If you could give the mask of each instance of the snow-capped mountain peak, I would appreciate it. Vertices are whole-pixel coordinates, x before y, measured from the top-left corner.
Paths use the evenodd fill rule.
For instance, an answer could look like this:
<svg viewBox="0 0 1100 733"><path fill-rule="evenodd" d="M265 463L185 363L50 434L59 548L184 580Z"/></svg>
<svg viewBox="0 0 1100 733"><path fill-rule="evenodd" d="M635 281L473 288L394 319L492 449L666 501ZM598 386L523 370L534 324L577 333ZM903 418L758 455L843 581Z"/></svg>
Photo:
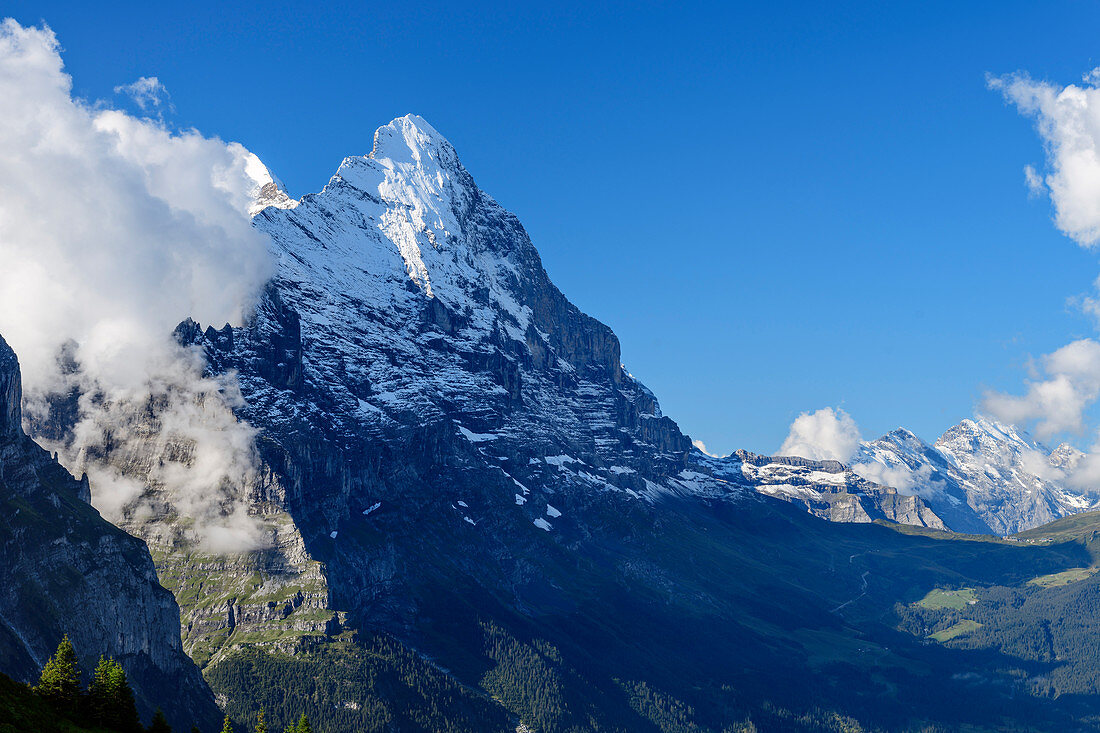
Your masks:
<svg viewBox="0 0 1100 733"><path fill-rule="evenodd" d="M344 435L373 435L411 424L432 424L492 462L514 460L521 466L544 466L559 486L570 476L581 486L646 495L698 489L727 495L733 490L725 483L705 477L683 478L683 461L656 469L619 460L624 445L640 456L655 446L661 451L687 451L691 444L659 410L654 396L622 369L618 342L611 330L574 307L549 280L538 254L518 220L477 187L449 142L422 118L409 114L377 129L371 154L345 158L322 192L304 196L295 207L262 209L253 219L254 227L268 235L277 264L272 286L279 300L261 305L262 316L249 334L263 350L269 334L294 320L301 344L295 346L295 388L314 397L303 405L257 410L255 420L307 421ZM232 354L211 342L207 355L221 367L238 369L249 406L288 399L240 364L245 347ZM541 461L542 456L577 459L563 464ZM529 486L513 468L506 474ZM509 512L515 504L509 478ZM192 342L204 340L188 329Z"/></svg>
<svg viewBox="0 0 1100 733"><path fill-rule="evenodd" d="M298 203L287 194L285 187L270 171L256 155L249 153L245 159L245 173L252 182L251 201L248 210L248 216L253 217L267 207L286 208L294 208Z"/></svg>
<svg viewBox="0 0 1100 733"><path fill-rule="evenodd" d="M983 416L977 416L972 419L964 419L956 426L946 431L936 444L945 454L952 455L964 446L970 446L970 450L994 451L1001 453L1039 452L1048 456L1050 451L1036 441L1025 431Z"/></svg>
<svg viewBox="0 0 1100 733"><path fill-rule="evenodd" d="M909 431L900 429L864 444L854 462L854 469L866 478L922 496L952 529L1007 534L1036 526L1059 517L1094 507L1095 501L1082 492L1064 485L1065 474L1080 457L1080 452L1065 444L1053 453L1023 430L984 416L962 421L945 432L933 445L929 445Z"/></svg>
<svg viewBox="0 0 1100 733"><path fill-rule="evenodd" d="M373 149L369 155L346 158L325 191L344 183L369 198L391 205L388 215L379 222L379 228L398 246L410 277L431 295L433 287L423 253L425 246L441 249L456 241L463 242L467 239L464 226L478 193L472 179L462 166L452 145L419 116L407 115L379 128L375 133Z"/></svg>
<svg viewBox="0 0 1100 733"><path fill-rule="evenodd" d="M369 157L392 166L409 166L429 170L436 168L441 168L456 172L460 167L457 155L452 145L429 123L418 115L408 114L376 129L372 150Z"/></svg>
<svg viewBox="0 0 1100 733"><path fill-rule="evenodd" d="M1049 461L1052 466L1061 470L1066 473L1071 473L1076 469L1081 461L1086 455L1084 452L1066 443L1062 443L1050 454Z"/></svg>

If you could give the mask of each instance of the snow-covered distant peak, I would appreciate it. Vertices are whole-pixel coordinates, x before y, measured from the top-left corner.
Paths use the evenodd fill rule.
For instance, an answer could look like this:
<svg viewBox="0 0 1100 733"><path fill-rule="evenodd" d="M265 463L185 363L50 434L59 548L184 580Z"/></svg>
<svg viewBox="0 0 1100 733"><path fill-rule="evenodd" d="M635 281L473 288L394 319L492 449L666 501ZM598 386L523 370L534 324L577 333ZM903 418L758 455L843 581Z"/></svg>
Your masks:
<svg viewBox="0 0 1100 733"><path fill-rule="evenodd" d="M270 171L264 163L254 154L248 153L245 160L245 173L252 182L251 201L248 211L250 217L254 216L267 207L272 206L279 208L294 208L298 202L294 200L287 194L284 185Z"/></svg>
<svg viewBox="0 0 1100 733"><path fill-rule="evenodd" d="M931 447L908 431L898 430L863 445L856 460L864 463L853 467L861 475L905 491L918 492L952 528L968 531L990 531L1005 534L1036 526L1061 516L1092 508L1096 502L1066 482L1066 475L1073 470L1084 454L1066 444L1051 452L1021 428L979 415L948 429ZM968 508L988 526L984 529L976 526L967 514Z"/></svg>
<svg viewBox="0 0 1100 733"><path fill-rule="evenodd" d="M1057 468L1068 473L1076 469L1081 460L1087 455L1080 450L1066 443L1062 443L1050 454L1049 459L1050 463Z"/></svg>
<svg viewBox="0 0 1100 733"><path fill-rule="evenodd" d="M984 416L978 415L971 419L964 419L956 426L946 432L937 442L937 446L958 438L967 438L990 441L1000 444L1012 444L1016 449L1031 450L1040 450L1045 453L1049 452L1025 431L1015 426L1006 424Z"/></svg>
<svg viewBox="0 0 1100 733"><path fill-rule="evenodd" d="M888 442L900 447L904 447L913 450L925 450L928 446L921 438L911 431L903 427L899 427L883 436L878 442ZM865 449L872 444L868 442L863 442L861 448Z"/></svg>

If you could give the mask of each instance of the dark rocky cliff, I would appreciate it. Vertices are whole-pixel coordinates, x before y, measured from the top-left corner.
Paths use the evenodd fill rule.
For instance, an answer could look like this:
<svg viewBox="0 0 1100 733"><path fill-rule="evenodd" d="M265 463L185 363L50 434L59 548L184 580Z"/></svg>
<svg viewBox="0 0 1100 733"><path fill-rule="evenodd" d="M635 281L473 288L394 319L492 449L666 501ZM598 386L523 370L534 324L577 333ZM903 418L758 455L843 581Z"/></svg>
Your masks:
<svg viewBox="0 0 1100 733"><path fill-rule="evenodd" d="M87 479L76 480L22 431L20 373L16 355L0 337L0 671L19 679L33 681L65 632L71 636L87 676L100 654L113 656L125 667L145 718L160 706L179 729L215 725L219 715L212 696L191 660L182 651L179 633L179 610L171 594L158 583L155 568L144 543L108 523L81 497L88 494Z"/></svg>

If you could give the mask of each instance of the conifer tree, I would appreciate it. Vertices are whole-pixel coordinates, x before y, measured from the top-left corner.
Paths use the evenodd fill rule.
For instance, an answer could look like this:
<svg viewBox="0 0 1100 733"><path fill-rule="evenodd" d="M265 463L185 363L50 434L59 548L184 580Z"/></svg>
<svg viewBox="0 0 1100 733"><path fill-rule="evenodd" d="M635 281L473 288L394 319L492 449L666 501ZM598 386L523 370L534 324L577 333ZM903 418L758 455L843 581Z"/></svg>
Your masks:
<svg viewBox="0 0 1100 733"><path fill-rule="evenodd" d="M263 707L261 705L258 715L258 719L256 728L254 733L268 733L268 728L265 719L265 712Z"/></svg>
<svg viewBox="0 0 1100 733"><path fill-rule="evenodd" d="M158 708L153 717L149 728L147 729L148 733L172 733L172 729L161 710Z"/></svg>
<svg viewBox="0 0 1100 733"><path fill-rule="evenodd" d="M96 726L103 726L108 724L109 711L111 706L110 683L109 678L113 660L101 656L94 671L92 680L89 684L86 700L86 715L88 722Z"/></svg>
<svg viewBox="0 0 1100 733"><path fill-rule="evenodd" d="M93 724L102 726L121 733L139 733L143 730L137 710L135 700L124 670L114 659L101 657L89 686L87 701L88 718Z"/></svg>
<svg viewBox="0 0 1100 733"><path fill-rule="evenodd" d="M235 733L233 725L229 715L227 714L224 720L224 724L221 733Z"/></svg>
<svg viewBox="0 0 1100 733"><path fill-rule="evenodd" d="M76 713L81 698L80 673L74 649L66 633L60 643L55 654L50 658L42 671L39 683L35 687L35 691L46 700L57 707L60 712L71 717Z"/></svg>
<svg viewBox="0 0 1100 733"><path fill-rule="evenodd" d="M141 729L140 719L137 709L133 692L128 682L126 674L121 665L112 660L113 664L109 674L111 697L111 716L112 722L116 729L125 733L139 733Z"/></svg>
<svg viewBox="0 0 1100 733"><path fill-rule="evenodd" d="M295 730L295 733L313 733L313 730L306 715L303 713Z"/></svg>

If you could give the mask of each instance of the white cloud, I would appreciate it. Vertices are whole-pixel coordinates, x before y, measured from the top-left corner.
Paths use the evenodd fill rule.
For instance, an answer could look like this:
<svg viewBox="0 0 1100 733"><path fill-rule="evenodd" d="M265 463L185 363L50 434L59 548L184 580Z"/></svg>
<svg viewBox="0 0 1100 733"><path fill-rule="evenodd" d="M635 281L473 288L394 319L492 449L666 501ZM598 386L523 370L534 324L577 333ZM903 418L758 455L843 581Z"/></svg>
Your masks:
<svg viewBox="0 0 1100 733"><path fill-rule="evenodd" d="M788 435L779 450L777 455L794 456L818 460L833 460L847 462L859 448L861 437L855 421L842 409L824 408L812 413L804 412L793 421Z"/></svg>
<svg viewBox="0 0 1100 733"><path fill-rule="evenodd" d="M701 440L695 439L697 440L692 440L692 445L703 453L711 457L716 458L723 458L727 456L721 455L712 452L708 450L704 442Z"/></svg>
<svg viewBox="0 0 1100 733"><path fill-rule="evenodd" d="M54 34L47 28L26 28L9 19L0 23L0 211L0 329L22 361L29 412L41 411L45 395L77 387L85 394L78 439L91 446L109 429L118 430L123 406L150 403L159 419L190 447L189 462L168 465L155 477L169 489L179 510L193 514L200 536L206 520L212 535L235 524L239 506L221 500L243 487L253 466L250 429L233 420L226 397L233 384L202 377L202 361L170 340L175 325L188 316L206 324L239 323L272 271L266 242L251 226L246 212L263 166L246 148L192 131L173 133L157 122L74 100ZM87 465L91 474L101 473L96 492L104 512L116 515L135 498L136 487L124 480L110 481L103 466ZM80 367L75 374L62 370L57 359L65 348ZM159 86L153 78L144 81L151 95ZM73 465L81 444L66 459ZM220 508L210 497L220 491Z"/></svg>
<svg viewBox="0 0 1100 733"><path fill-rule="evenodd" d="M936 498L943 493L946 483L931 478L932 468L924 463L914 470L904 465L888 466L882 463L872 462L853 464L852 469L859 476L874 483L895 488L902 495L918 495L926 499Z"/></svg>
<svg viewBox="0 0 1100 733"><path fill-rule="evenodd" d="M1067 305L1079 309L1082 313L1091 318L1096 326L1100 328L1100 277L1093 284L1096 295L1090 295L1083 294L1071 297L1067 299Z"/></svg>
<svg viewBox="0 0 1100 733"><path fill-rule="evenodd" d="M1036 198L1045 194L1047 189L1042 177L1031 164L1024 167L1025 182L1030 197Z"/></svg>
<svg viewBox="0 0 1100 733"><path fill-rule="evenodd" d="M1083 246L1091 247L1100 242L1100 87L1100 69L1085 75L1083 84L1063 86L1034 80L1024 73L988 78L990 88L999 91L1024 114L1035 119L1046 150L1049 172L1045 177L1045 183L1055 210L1055 223L1060 230ZM1030 167L1024 171L1032 191L1044 180Z"/></svg>
<svg viewBox="0 0 1100 733"><path fill-rule="evenodd" d="M1067 467L1065 479L1065 484L1072 488L1088 492L1094 495L1100 493L1100 439L1071 466Z"/></svg>
<svg viewBox="0 0 1100 733"><path fill-rule="evenodd" d="M129 84L115 86L114 93L128 96L135 102L142 111L172 109L169 94L166 87L161 83L157 77L142 77Z"/></svg>
<svg viewBox="0 0 1100 733"><path fill-rule="evenodd" d="M1022 397L995 392L987 392L980 410L1002 422L1019 425L1036 422L1036 436L1043 440L1064 432L1082 433L1085 428L1085 410L1100 397L1100 343L1092 339L1081 339L1065 346L1039 360L1039 374L1027 384L1027 391Z"/></svg>
<svg viewBox="0 0 1100 733"><path fill-rule="evenodd" d="M1021 468L1045 481L1057 483L1066 480L1066 472L1051 463L1050 455L1036 450L1029 449L1021 451L1019 459Z"/></svg>

